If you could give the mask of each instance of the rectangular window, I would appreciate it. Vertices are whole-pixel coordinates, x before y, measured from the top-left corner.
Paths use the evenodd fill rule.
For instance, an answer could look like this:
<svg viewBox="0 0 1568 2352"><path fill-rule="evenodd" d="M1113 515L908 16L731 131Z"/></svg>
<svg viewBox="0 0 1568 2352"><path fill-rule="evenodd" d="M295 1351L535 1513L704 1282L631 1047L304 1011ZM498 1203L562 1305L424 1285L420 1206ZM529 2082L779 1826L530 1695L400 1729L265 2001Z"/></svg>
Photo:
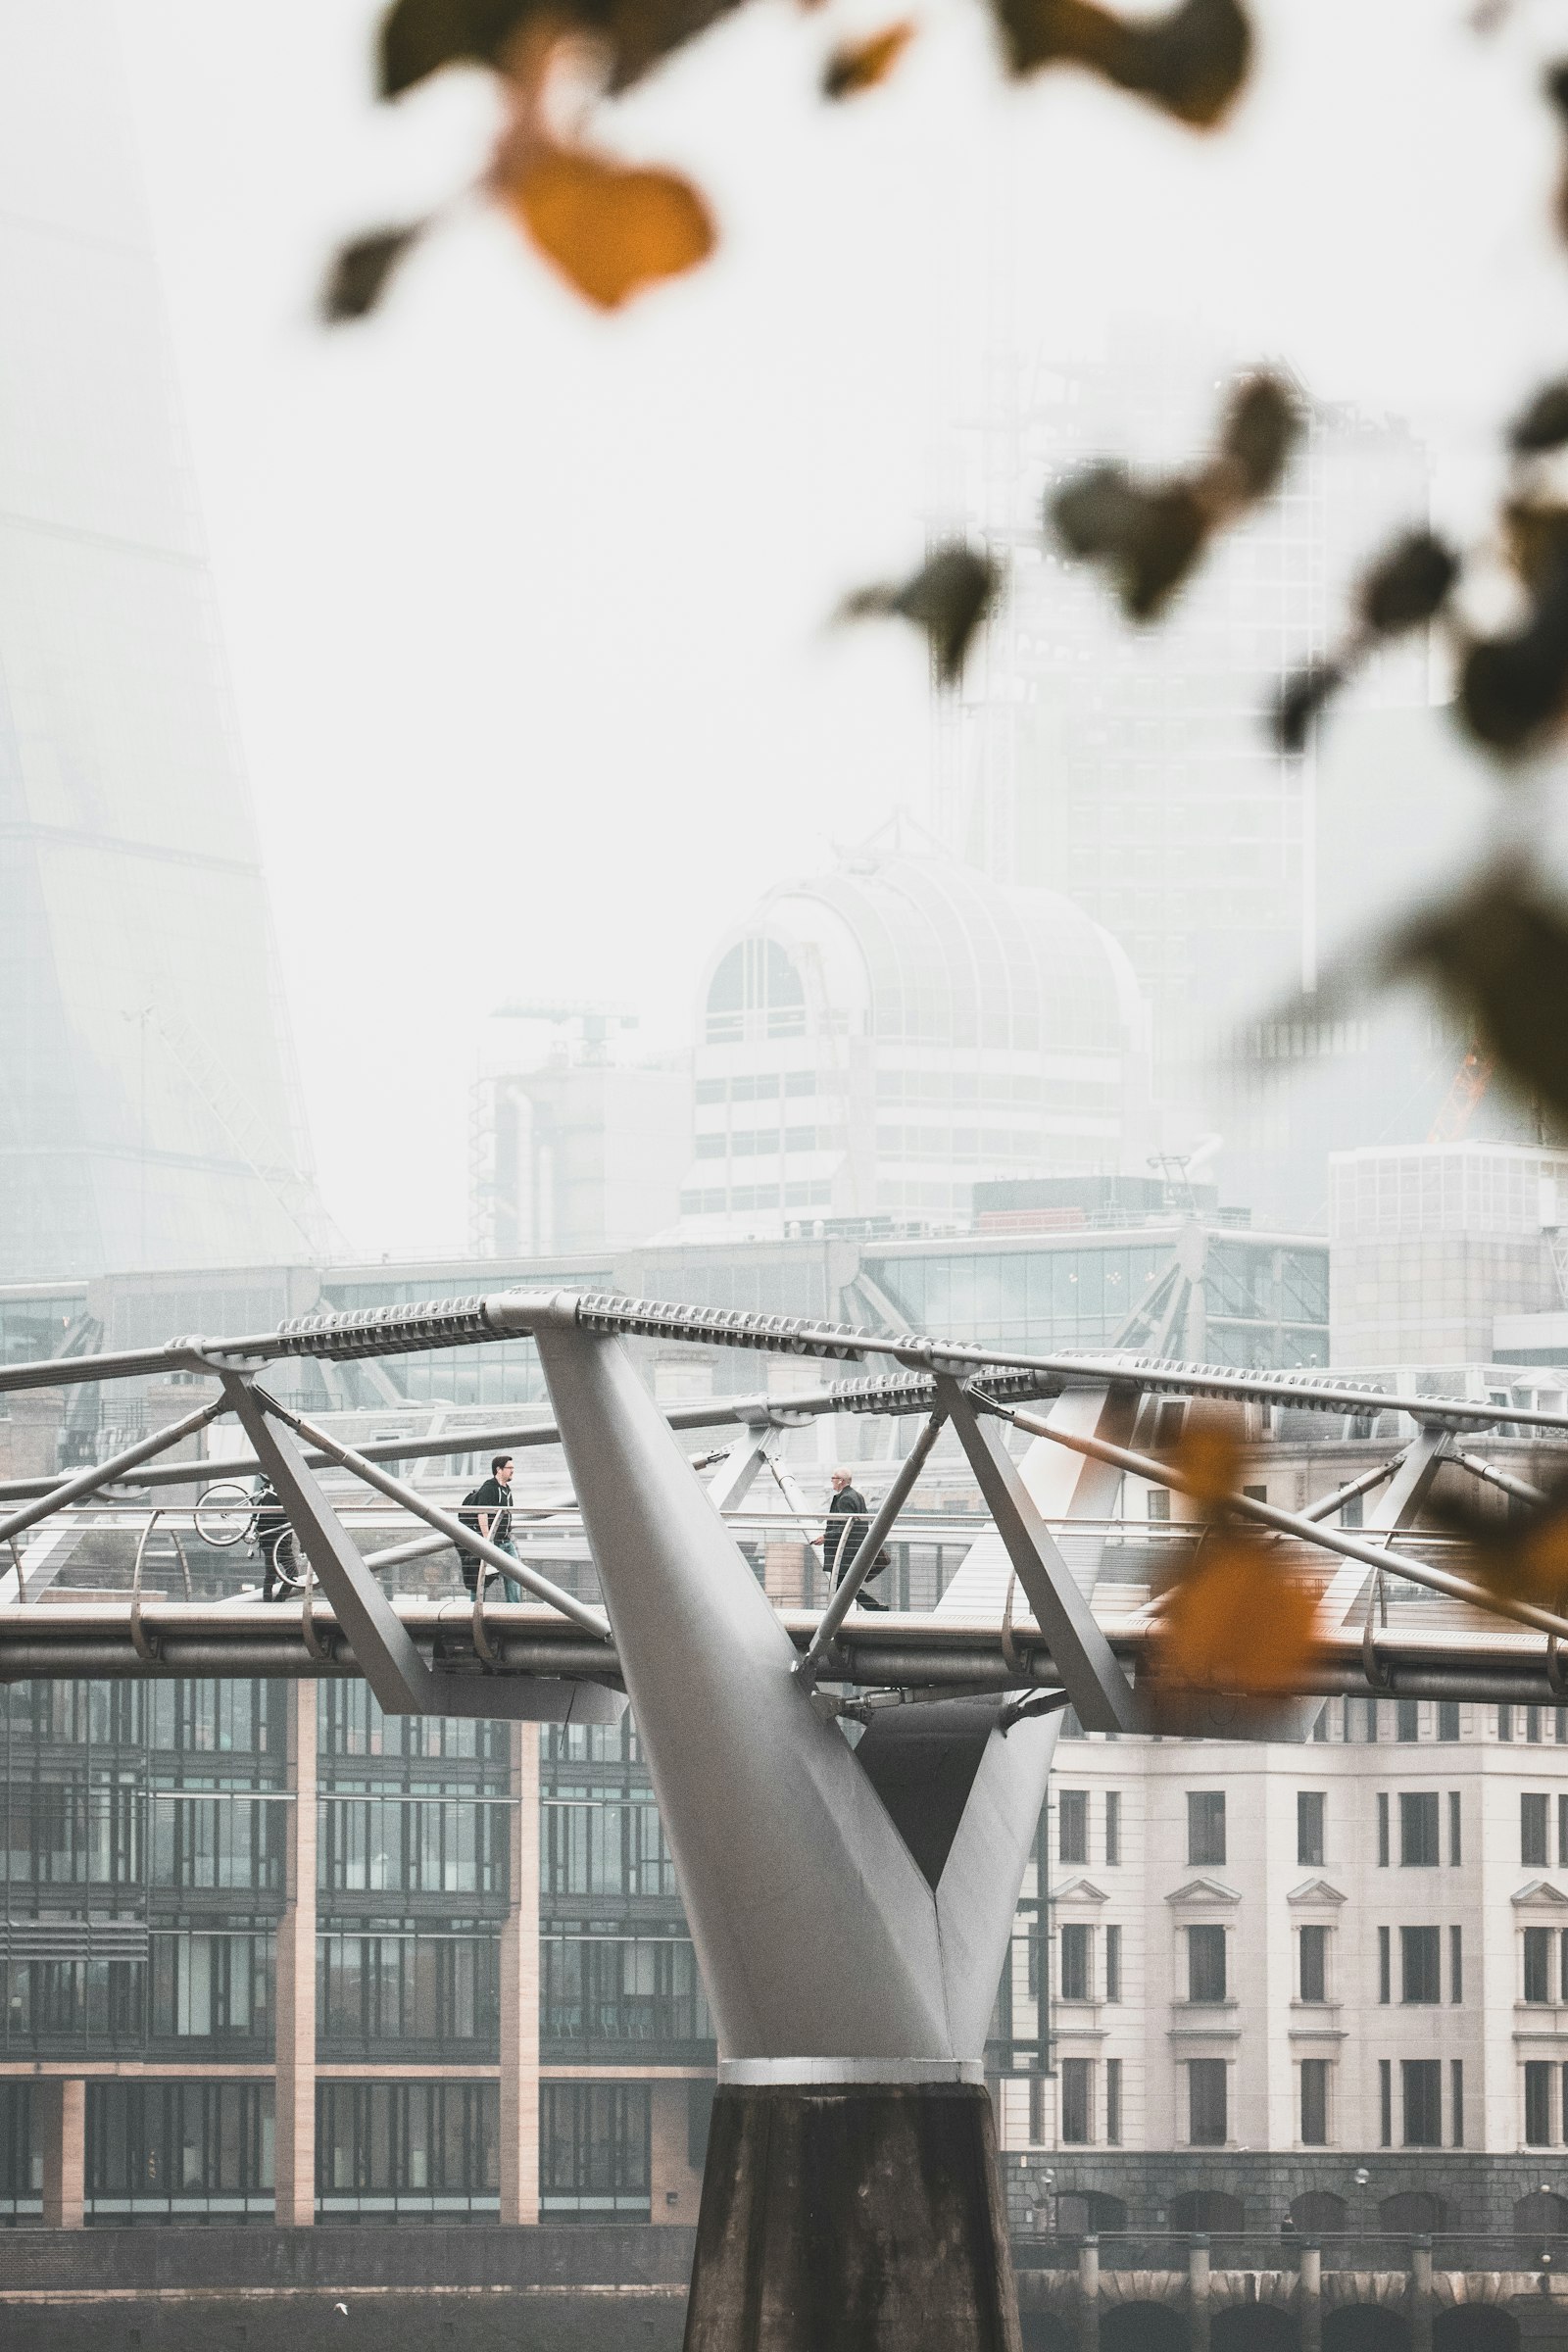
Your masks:
<svg viewBox="0 0 1568 2352"><path fill-rule="evenodd" d="M651 2182L651 2097L648 2083L556 2081L540 2084L539 2174L542 2210L547 2216L648 2218ZM367 2133L372 2169L362 2185L379 2188L380 2150L390 2136L382 2126L382 2134ZM322 2088L355 2091L360 2085L329 2085ZM496 2101L495 2085L477 2085ZM488 2163L487 2178L495 2178L495 2158ZM385 2086L373 2083L363 2087L374 2094Z"/></svg>
<svg viewBox="0 0 1568 2352"><path fill-rule="evenodd" d="M1105 1802L1104 1859L1106 1866L1119 1866L1121 1859L1121 1797L1118 1791L1106 1791Z"/></svg>
<svg viewBox="0 0 1568 2352"><path fill-rule="evenodd" d="M1560 1932L1559 1951L1560 1955L1559 1984L1559 1997L1568 2004L1568 1928Z"/></svg>
<svg viewBox="0 0 1568 2352"><path fill-rule="evenodd" d="M1062 1790L1058 1796L1058 1859L1064 1863L1088 1864L1088 1792L1083 1790Z"/></svg>
<svg viewBox="0 0 1568 2352"><path fill-rule="evenodd" d="M1070 2057L1060 2062L1061 2138L1064 2144L1085 2145L1091 2142L1091 2079L1092 2061Z"/></svg>
<svg viewBox="0 0 1568 2352"><path fill-rule="evenodd" d="M1439 1845L1439 1800L1437 1791L1406 1791L1399 1794L1400 1838L1400 1867L1437 1867L1441 1860Z"/></svg>
<svg viewBox="0 0 1568 2352"><path fill-rule="evenodd" d="M1559 1868L1568 1868L1568 1795L1560 1794L1557 1800L1557 1859Z"/></svg>
<svg viewBox="0 0 1568 2352"><path fill-rule="evenodd" d="M1226 1861L1226 1799L1223 1791L1193 1791L1188 1793L1188 1861L1190 1865L1222 1866Z"/></svg>
<svg viewBox="0 0 1568 2352"><path fill-rule="evenodd" d="M1147 1496L1147 1518L1153 1522L1168 1522L1170 1515L1168 1490L1152 1488Z"/></svg>
<svg viewBox="0 0 1568 2352"><path fill-rule="evenodd" d="M1440 1742L1448 1743L1456 1742L1460 1737L1459 1703L1452 1701L1439 1701L1437 1708L1437 1738Z"/></svg>
<svg viewBox="0 0 1568 2352"><path fill-rule="evenodd" d="M1526 1708L1526 1740L1532 1743L1542 1743L1542 1711L1539 1705L1531 1705Z"/></svg>
<svg viewBox="0 0 1568 2352"><path fill-rule="evenodd" d="M1450 2062L1450 2106L1451 2145L1463 2148L1465 2141L1463 2061L1455 2060Z"/></svg>
<svg viewBox="0 0 1568 2352"><path fill-rule="evenodd" d="M1544 1793L1525 1792L1520 1799L1521 1833L1521 1864L1528 1867L1544 1868L1548 1862L1547 1838L1548 1799Z"/></svg>
<svg viewBox="0 0 1568 2352"><path fill-rule="evenodd" d="M1416 1742L1419 1739L1419 1701L1400 1699L1396 1702L1396 1737L1397 1741L1405 1743Z"/></svg>
<svg viewBox="0 0 1568 2352"><path fill-rule="evenodd" d="M1463 2001L1463 1963L1462 1929L1457 1925L1450 1928L1449 1935L1450 1957L1449 1962L1449 1999L1451 2004L1458 2005Z"/></svg>
<svg viewBox="0 0 1568 2352"><path fill-rule="evenodd" d="M1299 1933L1299 1996L1303 2002L1322 2002L1327 1999L1326 1969L1328 1931L1323 1925L1303 1927Z"/></svg>
<svg viewBox="0 0 1568 2352"><path fill-rule="evenodd" d="M1062 2000L1087 2001L1092 1997L1092 1931L1087 1925L1064 1925L1060 1933L1060 1969L1059 1993Z"/></svg>
<svg viewBox="0 0 1568 2352"><path fill-rule="evenodd" d="M1390 1800L1387 1792L1378 1792L1377 1801L1378 1867L1389 1867L1391 1859L1390 1818Z"/></svg>
<svg viewBox="0 0 1568 2352"><path fill-rule="evenodd" d="M1381 1926L1378 1930L1379 1968L1379 1999L1381 2004L1389 2004L1392 1999L1392 1930Z"/></svg>
<svg viewBox="0 0 1568 2352"><path fill-rule="evenodd" d="M1462 1824L1461 1795L1458 1790L1448 1791L1448 1828L1449 1849L1448 1859L1450 1866L1458 1867L1462 1860Z"/></svg>
<svg viewBox="0 0 1568 2352"><path fill-rule="evenodd" d="M1524 2139L1529 2146L1545 2146L1551 2143L1552 2066L1546 2061L1526 2062L1524 2069L1525 2095Z"/></svg>
<svg viewBox="0 0 1568 2352"><path fill-rule="evenodd" d="M1496 1710L1496 1734L1499 1740L1511 1741L1514 1736L1513 1719L1513 1708L1510 1704L1499 1703Z"/></svg>
<svg viewBox="0 0 1568 2352"><path fill-rule="evenodd" d="M1555 1932L1543 1928L1527 1928L1524 1932L1523 1998L1527 2003L1545 2004L1552 1998L1551 1980Z"/></svg>
<svg viewBox="0 0 1568 2352"><path fill-rule="evenodd" d="M1224 2146L1228 2137L1227 2087L1227 2066L1224 2060L1204 2059L1188 2062L1190 2124L1190 2143L1195 2146Z"/></svg>
<svg viewBox="0 0 1568 2352"><path fill-rule="evenodd" d="M1189 1975L1189 2002L1201 2004L1221 2004L1226 1998L1226 1930L1216 1926L1200 1926L1187 1929Z"/></svg>
<svg viewBox="0 0 1568 2352"><path fill-rule="evenodd" d="M1401 1999L1404 2004L1435 2004L1441 2000L1441 1936L1438 1927L1400 1927Z"/></svg>
<svg viewBox="0 0 1568 2352"><path fill-rule="evenodd" d="M1119 2058L1106 2061L1106 2100L1105 2117L1107 2145L1120 2146L1122 2138L1122 2062Z"/></svg>
<svg viewBox="0 0 1568 2352"><path fill-rule="evenodd" d="M1298 1865L1322 1866L1325 1859L1325 1820L1326 1798L1325 1791L1298 1791Z"/></svg>
<svg viewBox="0 0 1568 2352"><path fill-rule="evenodd" d="M1392 2066L1390 2061L1382 2060L1379 2064L1380 2111L1380 2145L1387 2147L1393 2145L1393 2130Z"/></svg>
<svg viewBox="0 0 1568 2352"><path fill-rule="evenodd" d="M1408 2147L1433 2147L1442 2145L1442 2062L1435 2060L1403 2060L1401 2064L1403 2106L1403 2144Z"/></svg>
<svg viewBox="0 0 1568 2352"><path fill-rule="evenodd" d="M1121 1947L1122 1932L1120 1926L1110 1925L1105 1929L1105 2000L1110 2003L1119 2003L1121 1999Z"/></svg>
<svg viewBox="0 0 1568 2352"><path fill-rule="evenodd" d="M1328 2062L1323 2060L1306 2060L1300 2066L1300 2136L1303 2145L1323 2146L1328 2144Z"/></svg>

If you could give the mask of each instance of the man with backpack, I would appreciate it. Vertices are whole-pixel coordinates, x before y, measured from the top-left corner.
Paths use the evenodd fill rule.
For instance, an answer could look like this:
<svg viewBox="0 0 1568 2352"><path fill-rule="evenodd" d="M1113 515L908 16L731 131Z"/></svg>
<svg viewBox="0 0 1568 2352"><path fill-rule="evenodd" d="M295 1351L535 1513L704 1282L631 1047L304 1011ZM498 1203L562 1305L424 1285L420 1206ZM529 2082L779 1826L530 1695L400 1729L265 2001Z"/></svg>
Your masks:
<svg viewBox="0 0 1568 2352"><path fill-rule="evenodd" d="M508 1554L516 1557L511 1537L512 1515L510 1493L514 1467L512 1455L503 1454L492 1457L489 1479L466 1495L459 1516L462 1523ZM471 1594L476 1592L481 1562L477 1554L459 1551L460 1563L466 1587ZM520 1584L503 1573L502 1580L506 1600L521 1602L524 1593Z"/></svg>

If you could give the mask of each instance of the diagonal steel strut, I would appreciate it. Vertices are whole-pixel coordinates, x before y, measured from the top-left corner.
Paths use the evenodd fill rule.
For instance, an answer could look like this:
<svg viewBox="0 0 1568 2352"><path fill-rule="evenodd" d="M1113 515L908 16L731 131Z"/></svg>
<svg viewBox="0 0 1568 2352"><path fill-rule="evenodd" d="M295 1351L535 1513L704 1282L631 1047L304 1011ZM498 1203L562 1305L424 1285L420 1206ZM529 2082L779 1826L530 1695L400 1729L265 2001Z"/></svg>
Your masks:
<svg viewBox="0 0 1568 2352"><path fill-rule="evenodd" d="M1085 1729L1130 1733L1143 1727L1144 1712L1091 1609L1090 1604L1012 1462L994 1418L981 1419L966 1390L952 1375L938 1374L936 1388L957 1433L1040 1629L1046 1637L1062 1683ZM1056 1434L1043 1424L1037 1434Z"/></svg>

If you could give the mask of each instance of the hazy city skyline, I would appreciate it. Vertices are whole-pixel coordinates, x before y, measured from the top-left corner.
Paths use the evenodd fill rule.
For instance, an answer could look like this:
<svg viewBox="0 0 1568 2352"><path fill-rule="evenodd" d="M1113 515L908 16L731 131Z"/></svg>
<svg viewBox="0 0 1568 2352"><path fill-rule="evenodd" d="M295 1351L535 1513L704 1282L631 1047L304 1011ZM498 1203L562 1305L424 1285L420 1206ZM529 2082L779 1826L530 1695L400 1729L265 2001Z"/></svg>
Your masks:
<svg viewBox="0 0 1568 2352"><path fill-rule="evenodd" d="M468 176L494 104L482 76L452 74L390 111L368 103L369 5L285 9L260 53L240 16L119 0L127 66L318 1149L329 1202L352 1191L361 1248L460 1246L471 1041L489 1005L520 990L634 1001L652 1042L684 1037L707 946L762 890L924 796L934 734L920 648L892 626L826 642L821 624L846 585L896 567L917 551L971 355L990 339L1092 356L1115 317L1181 317L1211 327L1215 354L1286 354L1318 393L1402 414L1434 450L1438 515L1467 528L1495 473L1494 423L1551 365L1562 268L1542 220L1557 151L1547 111L1528 104L1546 28L1512 26L1491 43L1424 11L1263 10L1260 74L1223 147L1207 147L1076 81L1004 93L970 16L941 7L892 88L831 117L812 98L817 36L784 10L750 11L683 57L614 113L628 150L688 165L713 189L726 238L715 268L610 323L587 318L497 219L464 215L416 260L374 327L325 337L309 315L322 256L346 229L414 212ZM1210 385L1173 380L1157 459L1190 452L1210 429ZM1420 72L1425 139L1408 155L1388 96ZM421 1149L389 1148L387 1125L418 1102ZM381 942L368 988L365 917Z"/></svg>

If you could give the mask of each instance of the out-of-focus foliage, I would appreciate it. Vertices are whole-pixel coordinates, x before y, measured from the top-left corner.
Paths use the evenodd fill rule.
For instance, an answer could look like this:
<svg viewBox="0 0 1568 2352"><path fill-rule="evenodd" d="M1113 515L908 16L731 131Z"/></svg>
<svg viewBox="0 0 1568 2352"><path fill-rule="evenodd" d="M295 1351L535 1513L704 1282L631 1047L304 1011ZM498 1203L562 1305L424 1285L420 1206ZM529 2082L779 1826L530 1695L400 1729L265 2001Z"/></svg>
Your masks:
<svg viewBox="0 0 1568 2352"><path fill-rule="evenodd" d="M1230 399L1214 456L1198 471L1169 481L1141 484L1120 464L1106 463L1090 468L1048 497L1047 517L1060 545L1076 558L1099 563L1107 568L1126 614L1141 621L1156 618L1191 572L1211 538L1245 514L1276 487L1301 426L1298 406L1286 384L1262 373L1242 383Z"/></svg>
<svg viewBox="0 0 1568 2352"><path fill-rule="evenodd" d="M588 301L612 311L648 285L697 267L712 249L716 232L705 202L688 181L669 172L625 167L610 157L548 145L532 153L508 189L508 199L538 247Z"/></svg>
<svg viewBox="0 0 1568 2352"><path fill-rule="evenodd" d="M1523 1601L1561 1615L1568 1604L1568 1473L1551 1483L1539 1504L1485 1512L1469 1502L1439 1493L1427 1504L1431 1516L1466 1546L1461 1572L1477 1585L1505 1601Z"/></svg>
<svg viewBox="0 0 1568 2352"><path fill-rule="evenodd" d="M1376 941L1324 969L1315 991L1276 1007L1266 1028L1287 1024L1325 1024L1346 1017L1361 999L1382 988L1413 977L1424 982L1455 1017L1455 1025L1493 1058L1514 1093L1564 1129L1568 1123L1568 911L1522 858L1510 853L1451 895L1438 901Z"/></svg>
<svg viewBox="0 0 1568 2352"><path fill-rule="evenodd" d="M1313 719L1376 646L1427 623L1445 608L1459 578L1459 559L1431 532L1417 531L1398 539L1361 579L1355 593L1350 633L1334 657L1313 662L1283 684L1274 709L1274 730L1282 747L1293 754L1303 750Z"/></svg>
<svg viewBox="0 0 1568 2352"><path fill-rule="evenodd" d="M421 221L368 234L343 247L334 257L320 292L319 305L323 319L333 323L356 320L366 317L376 307L394 270L423 232L426 224Z"/></svg>
<svg viewBox="0 0 1568 2352"><path fill-rule="evenodd" d="M1233 1508L1244 1473L1241 1423L1235 1413L1192 1407L1170 1465L1208 1520L1207 1530L1192 1555L1173 1554L1152 1581L1163 1584L1155 1625L1139 1683L1155 1725L1178 1728L1194 1697L1222 1694L1261 1719L1297 1689L1311 1656L1316 1610L1314 1593L1281 1570L1277 1546Z"/></svg>
<svg viewBox="0 0 1568 2352"><path fill-rule="evenodd" d="M534 113L555 52L593 44L607 94L623 93L669 55L738 6L740 0L394 0L380 24L377 81L382 99L396 99L450 66L486 68L508 84L514 113ZM537 244L590 302L612 310L641 287L698 266L717 239L709 207L697 190L673 172L621 166L583 143L545 140L550 154L485 175L486 192L502 196ZM1212 128L1229 109L1246 80L1251 50L1250 25L1239 0L1187 0L1160 19L1122 18L1082 0L992 0L1011 71L1020 75L1052 64L1077 64L1197 128ZM355 239L335 257L319 305L324 318L335 323L367 317L383 295L402 251L383 233ZM837 46L820 76L823 98L838 103L887 80L915 31L913 21L904 20Z"/></svg>
<svg viewBox="0 0 1568 2352"><path fill-rule="evenodd" d="M839 101L860 94L883 83L893 72L915 32L913 22L904 19L861 40L841 44L831 55L823 71L822 93L828 100Z"/></svg>
<svg viewBox="0 0 1568 2352"><path fill-rule="evenodd" d="M1188 0L1160 17L1123 17L1083 0L996 0L1011 71L1021 75L1051 65L1074 64L1148 101L1189 125L1208 130L1223 121L1245 83L1251 56L1250 26L1237 0Z"/></svg>
<svg viewBox="0 0 1568 2352"><path fill-rule="evenodd" d="M886 615L902 616L923 629L929 641L939 682L950 686L959 677L972 639L996 597L1000 584L999 570L990 556L959 544L938 548L916 573L901 584L880 584L853 592L839 608L840 621Z"/></svg>
<svg viewBox="0 0 1568 2352"><path fill-rule="evenodd" d="M608 53L610 88L622 91L640 78L656 62L731 11L739 0L397 0L383 21L380 38L380 95L393 99L446 66L470 62L508 73L518 46L546 45L574 33L593 35Z"/></svg>
<svg viewBox="0 0 1568 2352"><path fill-rule="evenodd" d="M1514 631L1469 643L1463 651L1459 676L1459 712L1474 739L1506 759L1540 750L1559 734L1568 715L1568 508L1526 498L1512 502L1503 512L1504 545L1527 603L1526 616Z"/></svg>

